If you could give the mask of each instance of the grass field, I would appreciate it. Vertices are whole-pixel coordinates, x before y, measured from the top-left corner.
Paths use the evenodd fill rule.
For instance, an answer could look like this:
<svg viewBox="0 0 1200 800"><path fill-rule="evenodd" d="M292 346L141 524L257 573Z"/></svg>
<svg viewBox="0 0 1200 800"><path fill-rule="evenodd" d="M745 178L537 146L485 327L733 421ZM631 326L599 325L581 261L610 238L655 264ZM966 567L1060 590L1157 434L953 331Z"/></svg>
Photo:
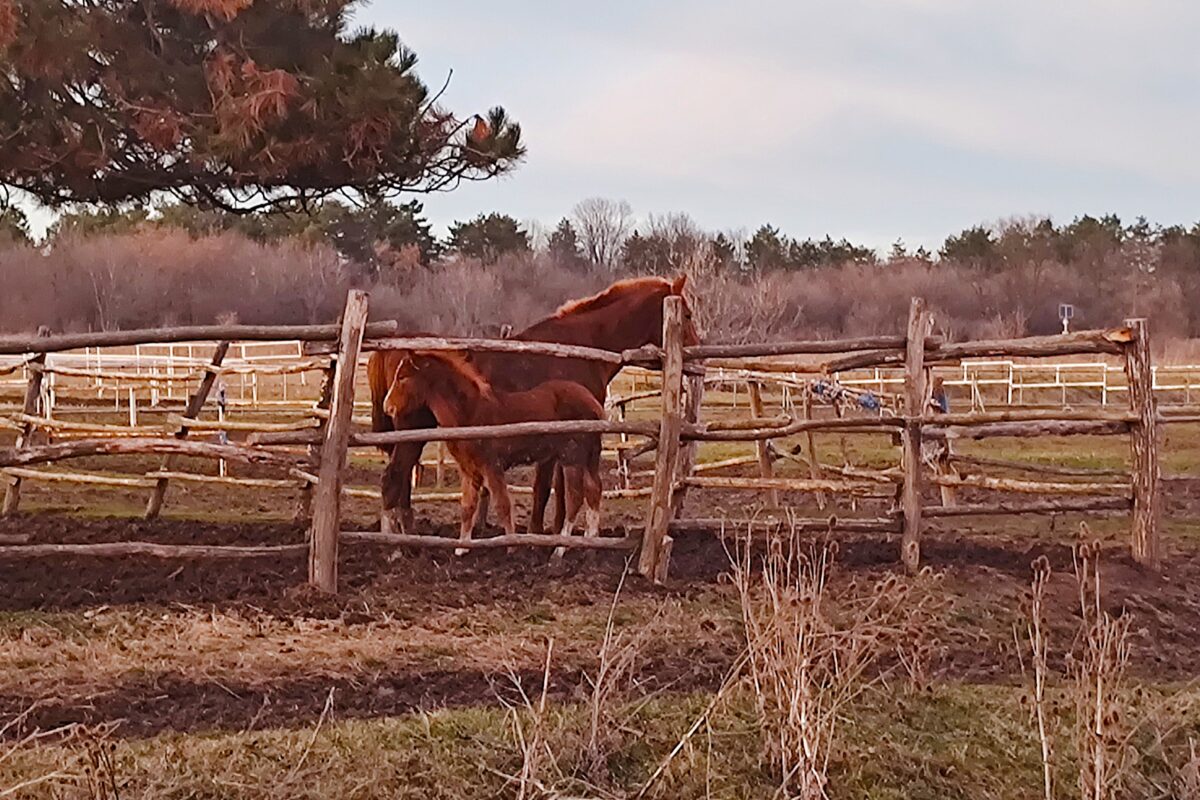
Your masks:
<svg viewBox="0 0 1200 800"><path fill-rule="evenodd" d="M0 798L390 798L537 797L771 798L784 796L780 767L768 756L784 725L760 704L763 684L744 669L728 681L747 646L746 604L731 580L730 555L720 541L698 536L678 540L670 580L661 588L627 577L618 555L571 556L557 569L534 553L449 556L362 545L344 548L340 596L318 596L304 586L305 562L298 558L217 563L59 557L0 564ZM861 631L850 609L879 591L931 599L914 628L878 651L837 713L825 789L831 798L1022 798L1043 796L1042 746L1031 713L1031 663L1026 640L1031 562L1044 555L1052 569L1043 613L1050 646L1048 696L1055 797L1079 797L1078 773L1087 763L1076 724L1081 617L1072 553L1081 520L1068 514L1058 518L1003 518L933 523L924 545L927 573L909 580L896 571L897 543L888 537L842 536L826 590L831 630ZM1127 555L1128 517L1114 514L1089 522L1102 547L1102 609L1129 624L1125 677L1112 683L1117 705L1107 749L1121 769L1105 797L1198 797L1200 637L1200 463L1200 425L1172 425L1164 440L1167 566L1157 575L1133 566ZM221 544L302 542L304 525L292 521L297 493L172 484L163 520L139 521L146 491L26 483L20 516L0 521L0 534L27 533L37 542L138 540ZM961 443L958 452L1040 464L1116 469L1128 464L1128 443L1121 437L1047 438ZM887 468L897 457L889 436L817 436L822 462ZM714 492L688 495L689 516L772 514L758 494ZM158 458L72 462L72 468L133 475L158 468ZM354 454L351 485L374 486L382 460L364 450ZM607 503L606 525L640 525L644 501ZM458 511L452 503L418 510L427 529L446 532ZM353 498L346 512L353 524L373 528L379 516L371 501ZM752 453L748 445L705 445L701 462ZM784 495L786 507L817 515L811 498ZM212 472L212 463L181 462L183 469ZM800 466L780 461L780 474L800 474ZM868 513L844 504L823 513ZM232 474L271 476L233 465Z"/></svg>

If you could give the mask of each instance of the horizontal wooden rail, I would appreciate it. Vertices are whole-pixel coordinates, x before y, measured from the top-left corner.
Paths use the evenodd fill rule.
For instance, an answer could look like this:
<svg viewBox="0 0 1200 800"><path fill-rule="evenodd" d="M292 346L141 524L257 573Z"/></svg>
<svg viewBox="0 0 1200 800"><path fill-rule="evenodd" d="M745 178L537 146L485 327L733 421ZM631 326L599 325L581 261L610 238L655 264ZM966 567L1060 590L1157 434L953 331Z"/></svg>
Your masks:
<svg viewBox="0 0 1200 800"><path fill-rule="evenodd" d="M336 324L316 325L216 325L190 326L52 335L0 336L0 355L59 352L90 347L109 347L206 341L335 341L340 334L341 326ZM394 335L398 329L398 324L392 320L367 324L366 335L377 338Z"/></svg>
<svg viewBox="0 0 1200 800"><path fill-rule="evenodd" d="M658 347L650 346L619 352L583 346L547 342L512 339L494 339L447 337L373 337L364 340L362 347L363 351L396 350L467 350L475 352L511 353L597 361L615 365L634 364L657 364L662 360ZM332 351L333 343L315 343L304 346L304 353L311 355L325 354Z"/></svg>
<svg viewBox="0 0 1200 800"><path fill-rule="evenodd" d="M906 337L902 335L883 335L878 336L828 340L809 340L763 343L701 345L683 348L684 360L714 358L764 357L771 356L819 354L833 354L882 349L901 349L905 347ZM936 348L944 342L940 337L929 337L926 341L926 348Z"/></svg>
<svg viewBox="0 0 1200 800"><path fill-rule="evenodd" d="M930 483L941 486L975 488L1019 493L1077 495L1129 495L1132 491L1130 483L1079 483L1030 481L982 476L933 475L926 478Z"/></svg>
<svg viewBox="0 0 1200 800"><path fill-rule="evenodd" d="M155 484L153 480L139 477L113 476L93 473L55 472L23 468L9 467L0 471L5 475L24 480L39 482L86 484L115 487L152 488Z"/></svg>
<svg viewBox="0 0 1200 800"><path fill-rule="evenodd" d="M816 479L744 477L706 476L691 476L680 480L679 485L688 487L718 489L749 490L767 490L809 492L826 492L885 497L892 497L895 493L891 486L871 481L826 480Z"/></svg>
<svg viewBox="0 0 1200 800"><path fill-rule="evenodd" d="M258 448L165 438L136 438L92 439L23 448L0 448L0 467L15 467L54 462L75 458L103 455L133 455L166 454L232 460L246 463L281 467L286 469L304 465L307 461L280 453Z"/></svg>
<svg viewBox="0 0 1200 800"><path fill-rule="evenodd" d="M671 522L669 530L673 533L724 533L727 539L755 529L777 530L784 534L795 532L813 532L836 531L868 533L898 533L902 527L898 518L844 518L838 517L816 518L794 518L765 518L743 519L721 518L678 519Z"/></svg>
<svg viewBox="0 0 1200 800"><path fill-rule="evenodd" d="M1118 355L1122 353L1122 345L1131 342L1133 337L1130 328L1120 327L1104 330L1091 330L1072 333L1011 339L983 340L958 343L946 343L927 352L927 359L934 360L974 358L996 356L1019 357L1046 357L1085 354L1109 354Z"/></svg>
<svg viewBox="0 0 1200 800"><path fill-rule="evenodd" d="M944 426L932 425L923 429L923 436L934 438L980 439L998 437L1008 437L1025 438L1045 436L1104 435L1128 434L1131 423L1112 421L1082 421L1044 420L1040 421L1006 422L986 423L970 426Z"/></svg>
<svg viewBox="0 0 1200 800"><path fill-rule="evenodd" d="M951 453L949 457L951 463L977 467L987 467L1068 477L1120 477L1129 475L1128 470L1113 470L1057 466L1018 461Z"/></svg>
<svg viewBox="0 0 1200 800"><path fill-rule="evenodd" d="M526 534L516 534L466 540L455 537L445 537L426 535L406 535L375 532L341 531L338 538L348 542L366 542L375 544L414 547L429 547L449 549L495 549L521 546L548 547L573 549L634 550L640 541L640 537L596 537Z"/></svg>
<svg viewBox="0 0 1200 800"><path fill-rule="evenodd" d="M141 556L166 559L235 559L292 556L304 556L308 551L308 544L273 545L269 546L232 546L174 545L143 542L113 542L115 543L63 544L35 544L8 546L0 546L0 560L57 556L117 557Z"/></svg>
<svg viewBox="0 0 1200 800"><path fill-rule="evenodd" d="M1128 511L1132 506L1132 500L1117 497L1093 498L1066 498L1058 500L1025 501L1003 502L986 504L926 507L922 513L928 517L995 516L1004 515L1045 514L1103 511Z"/></svg>

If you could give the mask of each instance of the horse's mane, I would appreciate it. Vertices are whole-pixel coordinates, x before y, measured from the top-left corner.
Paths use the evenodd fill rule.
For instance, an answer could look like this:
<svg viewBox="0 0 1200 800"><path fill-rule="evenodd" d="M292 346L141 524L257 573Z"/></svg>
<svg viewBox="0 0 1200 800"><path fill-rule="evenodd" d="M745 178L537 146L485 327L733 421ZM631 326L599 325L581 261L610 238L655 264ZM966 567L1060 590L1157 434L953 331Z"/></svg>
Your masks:
<svg viewBox="0 0 1200 800"><path fill-rule="evenodd" d="M552 315L551 319L560 319L566 316L597 310L607 307L628 296L648 289L664 288L669 292L671 288L671 281L665 278L653 276L620 280L593 296L570 301L559 307Z"/></svg>
<svg viewBox="0 0 1200 800"><path fill-rule="evenodd" d="M413 355L436 360L442 363L449 369L469 381L481 395L490 396L494 393L491 384L471 361L466 353L458 351L414 351Z"/></svg>

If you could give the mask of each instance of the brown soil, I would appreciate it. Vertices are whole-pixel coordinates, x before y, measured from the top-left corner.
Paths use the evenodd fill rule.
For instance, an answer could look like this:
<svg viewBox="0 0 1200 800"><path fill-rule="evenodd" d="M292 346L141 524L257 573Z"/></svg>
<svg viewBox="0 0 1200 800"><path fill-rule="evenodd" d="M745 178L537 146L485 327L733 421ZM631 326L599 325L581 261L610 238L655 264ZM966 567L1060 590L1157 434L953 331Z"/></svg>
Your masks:
<svg viewBox="0 0 1200 800"><path fill-rule="evenodd" d="M602 619L626 564L619 554L570 555L563 570L550 570L546 552L479 552L460 559L447 552L404 551L359 544L343 549L340 568L343 593L332 598L307 589L303 557L174 562L143 558L59 557L0 561L0 609L19 627L26 612L88 613L104 608L172 611L180 606L259 615L271 619L336 619L351 627L385 620L417 622L450 609L518 608L546 604L563 610L591 605ZM492 704L512 687L505 666L445 668L413 663L331 676L307 662L300 652L294 675L268 680L203 679L170 672L132 674L81 699L60 699L12 689L0 695L0 723L35 705L22 729L118 721L120 734L138 736L164 731L234 730L311 722L319 716L331 690L338 716L378 716L453 705ZM953 616L938 635L935 677L954 680L1013 681L1019 676L1011 633L1035 557L1046 555L1057 574L1051 586L1050 625L1065 649L1078 620L1069 544L937 532L923 541L924 563L941 576L940 588L952 602ZM1200 552L1175 552L1162 575L1140 570L1116 544L1105 547L1105 600L1112 613L1135 613L1134 670L1161 680L1200 676ZM36 542L145 541L194 544L273 544L303 541L303 528L295 524L216 524L171 520L87 519L46 515L26 515L0 521L0 534L27 534ZM741 645L732 627L709 630L699 625L685 636L653 642L637 672L646 689L695 690L716 686ZM623 596L642 608L659 599L708 597L729 603L726 551L712 536L686 536L675 542L670 585L656 588L630 577ZM839 540L839 580L873 579L895 569L898 543L893 538L862 536ZM556 697L580 696L595 662L570 650L556 667L552 690ZM523 664L517 674L530 685L541 677Z"/></svg>

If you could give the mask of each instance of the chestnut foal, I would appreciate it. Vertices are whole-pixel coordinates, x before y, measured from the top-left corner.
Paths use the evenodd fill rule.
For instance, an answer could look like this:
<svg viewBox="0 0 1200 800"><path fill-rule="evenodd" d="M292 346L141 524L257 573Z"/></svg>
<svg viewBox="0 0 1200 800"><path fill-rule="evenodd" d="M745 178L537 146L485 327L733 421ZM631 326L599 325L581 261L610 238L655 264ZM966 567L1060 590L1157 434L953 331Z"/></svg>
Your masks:
<svg viewBox="0 0 1200 800"><path fill-rule="evenodd" d="M511 392L494 389L462 352L414 352L399 361L383 404L387 415L401 419L423 405L431 411L439 427L457 427L540 421L606 419L603 407L588 389L570 380L549 380L529 390ZM504 471L512 466L530 464L547 470L562 466L566 504L561 535L570 535L580 508L585 505L585 536L596 536L599 532L602 489L600 474L601 434L566 434L558 435L533 435L446 443L462 474L462 509L460 539L470 540L480 508L480 488L486 487L495 504L500 523L508 535L516 532ZM563 555L561 546L555 556Z"/></svg>

